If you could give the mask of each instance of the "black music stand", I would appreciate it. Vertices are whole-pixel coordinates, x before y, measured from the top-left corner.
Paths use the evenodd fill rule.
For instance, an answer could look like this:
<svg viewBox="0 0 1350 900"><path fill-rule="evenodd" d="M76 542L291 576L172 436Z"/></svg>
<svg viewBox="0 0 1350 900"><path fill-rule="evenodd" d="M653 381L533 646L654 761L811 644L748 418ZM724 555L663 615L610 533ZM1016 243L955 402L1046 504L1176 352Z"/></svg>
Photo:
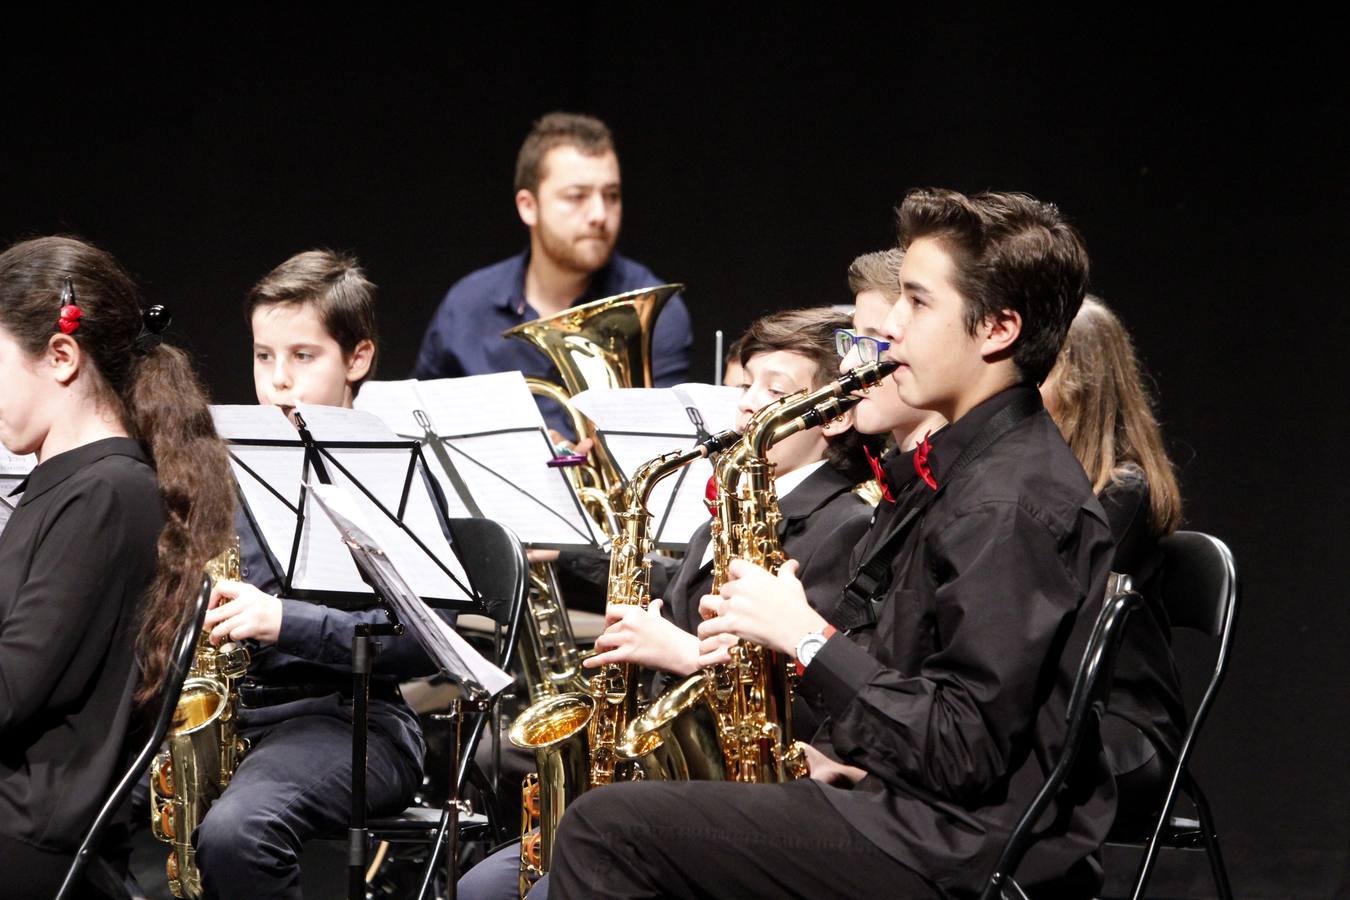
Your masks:
<svg viewBox="0 0 1350 900"><path fill-rule="evenodd" d="M376 603L384 609L391 620L387 625L359 624L353 637L353 775L351 820L348 833L348 891L350 900L362 900L365 896L366 855L369 837L366 812L366 760L368 737L368 694L375 649L372 636L403 633L405 625L447 679L458 685L469 702L484 702L510 684L512 679L478 655L421 601L404 580L391 560L344 510L336 508L342 497L339 489L326 487L311 490L321 509L334 521L363 580L374 590ZM448 802L452 818L458 813L457 790Z"/></svg>

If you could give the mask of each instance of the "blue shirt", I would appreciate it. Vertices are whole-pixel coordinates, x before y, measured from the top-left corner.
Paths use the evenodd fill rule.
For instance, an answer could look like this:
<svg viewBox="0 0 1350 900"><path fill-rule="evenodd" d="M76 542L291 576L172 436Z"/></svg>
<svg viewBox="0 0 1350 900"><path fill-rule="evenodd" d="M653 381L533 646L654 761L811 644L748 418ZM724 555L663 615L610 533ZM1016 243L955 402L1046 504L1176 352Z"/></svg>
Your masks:
<svg viewBox="0 0 1350 900"><path fill-rule="evenodd" d="M531 251L527 251L465 276L451 288L434 315L422 343L412 376L421 379L464 376L518 370L526 375L542 377L561 383L556 369L541 352L524 340L502 337L502 331L540 317L525 299L524 286ZM666 387L687 381L692 333L689 313L680 295L666 302L654 328L652 369L655 386ZM666 283L641 264L615 253L608 264L593 274L588 290L573 302L573 306L621 293ZM570 435L571 427L560 407L545 400L540 405L549 426Z"/></svg>

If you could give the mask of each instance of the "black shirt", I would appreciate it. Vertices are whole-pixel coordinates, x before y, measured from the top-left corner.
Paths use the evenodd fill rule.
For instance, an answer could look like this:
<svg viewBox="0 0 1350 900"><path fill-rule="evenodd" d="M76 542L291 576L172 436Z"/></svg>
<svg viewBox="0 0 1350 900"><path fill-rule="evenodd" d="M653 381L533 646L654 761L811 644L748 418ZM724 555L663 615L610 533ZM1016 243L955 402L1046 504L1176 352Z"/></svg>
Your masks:
<svg viewBox="0 0 1350 900"><path fill-rule="evenodd" d="M1014 823L1044 782L1063 744L1067 698L1109 575L1113 544L1108 524L1080 466L1043 408L1021 420L949 480L952 464L993 415L1019 397L1038 407L1036 388L1020 384L990 398L933 437L929 463L940 490L892 556L890 586L874 625L830 638L814 658L800 682L801 693L831 716L817 741L823 749L870 773L855 789L821 788L844 817L878 847L951 893L976 893L987 879ZM1018 872L1025 885L1086 868L1089 878L1099 874L1086 859L1101 845L1114 813L1114 789L1096 742L1084 749L1076 772ZM912 458L893 458L890 470L900 502L880 508L872 532L887 528L929 487L913 477Z"/></svg>
<svg viewBox="0 0 1350 900"><path fill-rule="evenodd" d="M855 485L826 462L778 501L780 510L779 536L785 555L799 563L798 577L812 606L828 619L850 574L847 562L851 551L866 532L871 510L852 490ZM700 599L710 591L712 580L712 561L702 562L711 537L711 525L709 521L699 526L691 536L685 557L665 593L662 614L685 630L695 634L702 619L699 610Z"/></svg>
<svg viewBox="0 0 1350 900"><path fill-rule="evenodd" d="M39 848L74 850L126 761L124 743L129 729L137 672L134 662L137 609L156 571L156 543L165 518L154 472L138 443L128 438L106 438L57 455L35 467L20 487L23 497L0 538L0 832Z"/></svg>
<svg viewBox="0 0 1350 900"><path fill-rule="evenodd" d="M1107 714L1119 717L1138 728L1158 752L1168 759L1176 759L1186 718L1177 668L1170 647L1170 622L1161 597L1162 552L1150 521L1149 487L1141 469L1132 466L1104 488L1099 498L1107 515L1117 544L1112 570L1132 576L1134 589L1144 598L1144 604L1129 618L1114 672ZM1141 763L1138 750L1127 747L1109 747L1119 771L1128 771Z"/></svg>

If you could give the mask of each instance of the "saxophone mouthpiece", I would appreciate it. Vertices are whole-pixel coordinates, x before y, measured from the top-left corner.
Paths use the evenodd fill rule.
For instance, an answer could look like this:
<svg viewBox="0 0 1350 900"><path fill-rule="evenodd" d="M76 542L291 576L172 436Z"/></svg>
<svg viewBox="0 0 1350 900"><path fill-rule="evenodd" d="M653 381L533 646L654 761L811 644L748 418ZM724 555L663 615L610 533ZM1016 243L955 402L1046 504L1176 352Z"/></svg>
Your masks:
<svg viewBox="0 0 1350 900"><path fill-rule="evenodd" d="M897 369L900 363L889 360L883 360L866 364L853 369L844 375L836 382L838 386L838 393L847 394L857 390L865 390L874 386Z"/></svg>
<svg viewBox="0 0 1350 900"><path fill-rule="evenodd" d="M704 456L710 456L726 449L742 438L742 434L733 429L729 429L714 435L711 435L699 442L697 446L704 451Z"/></svg>

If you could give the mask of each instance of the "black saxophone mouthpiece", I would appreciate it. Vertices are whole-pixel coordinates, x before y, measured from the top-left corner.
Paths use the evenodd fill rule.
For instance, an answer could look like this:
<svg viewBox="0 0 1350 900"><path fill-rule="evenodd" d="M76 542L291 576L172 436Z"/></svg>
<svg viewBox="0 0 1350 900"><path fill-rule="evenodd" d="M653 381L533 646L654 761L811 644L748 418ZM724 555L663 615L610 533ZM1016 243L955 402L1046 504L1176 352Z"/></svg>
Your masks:
<svg viewBox="0 0 1350 900"><path fill-rule="evenodd" d="M877 362L877 381L883 379L894 372L899 367L900 363L892 360L883 360Z"/></svg>

